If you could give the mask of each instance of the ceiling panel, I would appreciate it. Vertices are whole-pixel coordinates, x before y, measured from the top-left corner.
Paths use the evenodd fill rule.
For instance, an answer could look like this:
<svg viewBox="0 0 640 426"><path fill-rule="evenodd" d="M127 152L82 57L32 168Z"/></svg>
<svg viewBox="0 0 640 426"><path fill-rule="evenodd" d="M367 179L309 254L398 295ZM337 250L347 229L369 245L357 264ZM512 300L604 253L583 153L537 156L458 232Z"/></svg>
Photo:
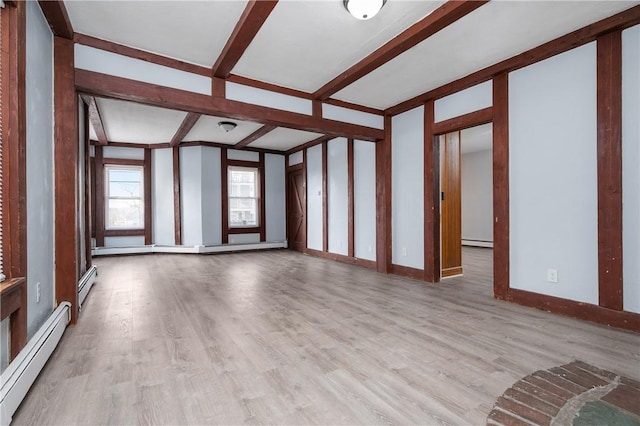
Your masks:
<svg viewBox="0 0 640 426"><path fill-rule="evenodd" d="M77 32L204 66L211 67L221 52L244 9L248 1L242 0L224 1L64 1L73 27Z"/></svg>
<svg viewBox="0 0 640 426"><path fill-rule="evenodd" d="M292 148L323 136L323 134L284 128L277 128L249 145L253 148L261 148L285 151Z"/></svg>
<svg viewBox="0 0 640 426"><path fill-rule="evenodd" d="M230 144L234 144L240 141L262 127L262 124L251 122L232 120L225 118L210 116L201 116L192 129L183 140L186 141L204 141ZM232 121L238 125L235 129L229 132L225 132L217 123L223 121Z"/></svg>
<svg viewBox="0 0 640 426"><path fill-rule="evenodd" d="M281 0L277 5L241 59L233 70L235 74L304 91L313 92L372 52L441 5L443 1L388 1L378 15L368 21L361 21L352 17L343 6L343 0L307 1L291 1Z"/></svg>
<svg viewBox="0 0 640 426"><path fill-rule="evenodd" d="M154 107L136 103L116 100L96 98L96 102L101 115L107 138L109 142L124 142L146 144L165 143L170 141L186 116L185 112Z"/></svg>
<svg viewBox="0 0 640 426"><path fill-rule="evenodd" d="M639 1L534 1L526 2L494 1L483 6L334 95L338 99L381 109L387 108L530 49L594 22L603 19L640 3Z"/></svg>

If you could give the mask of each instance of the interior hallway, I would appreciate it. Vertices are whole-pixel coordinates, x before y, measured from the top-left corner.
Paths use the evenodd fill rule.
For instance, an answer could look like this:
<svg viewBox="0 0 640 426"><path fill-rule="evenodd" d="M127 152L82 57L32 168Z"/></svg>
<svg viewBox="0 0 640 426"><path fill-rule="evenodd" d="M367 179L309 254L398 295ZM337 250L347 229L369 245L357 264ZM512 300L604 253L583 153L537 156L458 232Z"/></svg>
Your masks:
<svg viewBox="0 0 640 426"><path fill-rule="evenodd" d="M95 258L100 273L81 313L79 325L68 329L60 344L14 418L15 424L204 424L380 424L384 423L419 424L483 424L497 397L518 380L533 371L564 364L576 359L637 379L640 356L640 335L499 301L491 298L491 250L466 248L463 253L465 276L432 285L284 250L208 256L162 255Z"/></svg>

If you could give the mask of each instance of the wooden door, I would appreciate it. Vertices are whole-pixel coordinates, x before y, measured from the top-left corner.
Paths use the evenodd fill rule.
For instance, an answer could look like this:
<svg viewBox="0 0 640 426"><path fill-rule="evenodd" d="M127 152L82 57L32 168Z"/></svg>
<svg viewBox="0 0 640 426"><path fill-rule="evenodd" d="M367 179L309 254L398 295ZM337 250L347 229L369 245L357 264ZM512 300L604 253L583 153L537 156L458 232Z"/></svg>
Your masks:
<svg viewBox="0 0 640 426"><path fill-rule="evenodd" d="M306 248L306 195L304 169L300 168L299 169L288 172L288 203L287 216L288 240L290 248L295 250L302 251Z"/></svg>
<svg viewBox="0 0 640 426"><path fill-rule="evenodd" d="M441 140L441 217L441 257L442 277L463 274L462 264L461 211L461 180L460 157L460 132L455 132L445 135Z"/></svg>

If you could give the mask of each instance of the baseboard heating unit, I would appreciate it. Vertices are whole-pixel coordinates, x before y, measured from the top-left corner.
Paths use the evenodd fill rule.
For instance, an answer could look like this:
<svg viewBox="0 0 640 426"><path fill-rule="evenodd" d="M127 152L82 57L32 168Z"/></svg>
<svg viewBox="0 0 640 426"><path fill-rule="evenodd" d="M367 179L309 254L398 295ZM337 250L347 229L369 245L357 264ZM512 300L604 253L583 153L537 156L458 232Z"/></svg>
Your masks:
<svg viewBox="0 0 640 426"><path fill-rule="evenodd" d="M94 264L87 271L80 280L78 284L78 303L81 308L94 282L97 275L97 268Z"/></svg>
<svg viewBox="0 0 640 426"><path fill-rule="evenodd" d="M1 375L0 380L0 425L4 426L11 423L13 415L59 342L70 319L70 303L62 302L55 310L43 325Z"/></svg>

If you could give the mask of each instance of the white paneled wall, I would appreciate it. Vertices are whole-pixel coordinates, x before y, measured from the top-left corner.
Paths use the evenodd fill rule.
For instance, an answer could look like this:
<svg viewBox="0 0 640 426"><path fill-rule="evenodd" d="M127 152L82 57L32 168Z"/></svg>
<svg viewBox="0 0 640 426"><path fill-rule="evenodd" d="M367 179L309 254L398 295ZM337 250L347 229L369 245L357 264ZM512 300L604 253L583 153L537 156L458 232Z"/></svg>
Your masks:
<svg viewBox="0 0 640 426"><path fill-rule="evenodd" d="M173 151L170 147L166 149L156 149L152 150L152 187L153 227L152 238L154 243L160 245L174 245L175 241L174 226L174 199L173 176Z"/></svg>
<svg viewBox="0 0 640 426"><path fill-rule="evenodd" d="M374 143L355 140L354 146L354 257L375 261L376 259L376 162L375 155L376 149Z"/></svg>
<svg viewBox="0 0 640 426"><path fill-rule="evenodd" d="M328 208L328 251L334 253L344 255L348 255L348 181L347 158L347 140L344 138L331 139L327 144L327 186L328 192L327 196Z"/></svg>
<svg viewBox="0 0 640 426"><path fill-rule="evenodd" d="M307 205L307 248L318 250L323 250L323 219L322 214L323 210L322 197L322 145L317 145L308 149L306 155L306 165Z"/></svg>

